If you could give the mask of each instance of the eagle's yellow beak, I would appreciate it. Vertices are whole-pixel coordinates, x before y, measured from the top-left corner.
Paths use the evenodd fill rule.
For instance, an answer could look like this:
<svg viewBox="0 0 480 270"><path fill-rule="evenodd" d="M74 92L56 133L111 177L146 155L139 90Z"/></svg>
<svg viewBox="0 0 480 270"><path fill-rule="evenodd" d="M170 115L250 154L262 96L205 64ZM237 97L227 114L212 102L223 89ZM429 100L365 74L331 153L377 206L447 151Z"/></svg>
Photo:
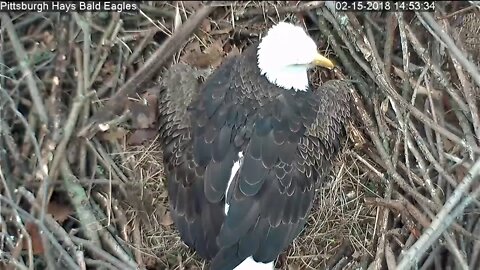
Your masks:
<svg viewBox="0 0 480 270"><path fill-rule="evenodd" d="M325 68L332 69L334 68L334 66L333 62L324 56L319 53L317 53L317 54L312 62L313 65L320 66Z"/></svg>

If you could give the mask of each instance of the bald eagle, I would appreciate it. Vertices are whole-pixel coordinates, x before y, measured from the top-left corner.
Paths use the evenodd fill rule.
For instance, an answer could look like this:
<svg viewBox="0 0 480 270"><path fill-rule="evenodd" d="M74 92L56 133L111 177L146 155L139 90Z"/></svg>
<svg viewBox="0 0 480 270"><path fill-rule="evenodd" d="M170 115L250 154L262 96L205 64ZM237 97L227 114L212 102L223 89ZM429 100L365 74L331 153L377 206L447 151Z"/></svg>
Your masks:
<svg viewBox="0 0 480 270"><path fill-rule="evenodd" d="M246 269L274 269L274 262L278 255L287 248L302 230L313 204L316 189L326 178L333 160L339 152L346 135L344 125L350 114L348 83L337 80L326 81L316 92L311 91L307 70L315 66L322 66L330 69L334 66L330 60L319 54L315 43L301 27L289 23L281 22L272 27L261 40L245 49L241 55L229 58L196 89L181 90L173 85L163 87L160 105L160 136L164 145L164 165L172 217L183 241L205 259L211 260L210 270ZM181 75L173 72L178 79L181 84Z"/></svg>

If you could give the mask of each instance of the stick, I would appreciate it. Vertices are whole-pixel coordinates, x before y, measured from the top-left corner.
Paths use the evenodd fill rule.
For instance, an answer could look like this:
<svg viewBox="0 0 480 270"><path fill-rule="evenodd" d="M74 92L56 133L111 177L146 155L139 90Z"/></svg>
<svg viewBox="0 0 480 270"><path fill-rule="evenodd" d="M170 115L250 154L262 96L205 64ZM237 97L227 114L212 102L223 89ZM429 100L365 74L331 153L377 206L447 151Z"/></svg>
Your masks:
<svg viewBox="0 0 480 270"><path fill-rule="evenodd" d="M457 216L463 213L463 209L474 200L475 197L479 192L478 188L473 196L467 196L452 213L452 210L462 198L470 187L480 174L480 159L475 163L472 167L461 183L457 187L438 214L429 227L412 247L404 253L404 255L398 265L398 270L407 269L411 269L419 259L419 254L425 253L430 247L451 224Z"/></svg>
<svg viewBox="0 0 480 270"><path fill-rule="evenodd" d="M434 31L433 36L440 40L451 53L462 65L468 72L474 80L480 88L480 72L478 71L478 67L468 60L465 56L456 45L452 38L447 35L436 22L433 17L429 13L425 12L417 12L417 16L424 19L426 23L426 29L430 30L431 29Z"/></svg>
<svg viewBox="0 0 480 270"><path fill-rule="evenodd" d="M78 136L91 137L100 129L99 125L110 120L116 116L120 115L124 110L127 98L138 90L144 82L148 79L177 51L179 46L187 40L197 27L216 7L211 6L205 6L192 16L191 16L188 21L165 42L148 60L117 92L107 103L105 107L97 112L91 119L89 123L79 132Z"/></svg>
<svg viewBox="0 0 480 270"><path fill-rule="evenodd" d="M273 15L287 13L294 13L303 12L319 8L323 6L325 1L312 1L296 6L287 6L275 7L261 8L257 8L236 14L235 15L240 18L251 17L259 15ZM228 3L222 5L224 6L228 5L229 7L231 4L230 0ZM217 6L219 4L213 4Z"/></svg>
<svg viewBox="0 0 480 270"><path fill-rule="evenodd" d="M0 15L2 19L2 25L6 28L11 42L19 65L26 80L31 97L35 108L40 120L44 124L48 124L48 118L46 110L44 105L43 100L38 89L34 78L33 73L29 66L29 58L26 52L17 35L13 24L12 23L11 19L7 13L2 12Z"/></svg>

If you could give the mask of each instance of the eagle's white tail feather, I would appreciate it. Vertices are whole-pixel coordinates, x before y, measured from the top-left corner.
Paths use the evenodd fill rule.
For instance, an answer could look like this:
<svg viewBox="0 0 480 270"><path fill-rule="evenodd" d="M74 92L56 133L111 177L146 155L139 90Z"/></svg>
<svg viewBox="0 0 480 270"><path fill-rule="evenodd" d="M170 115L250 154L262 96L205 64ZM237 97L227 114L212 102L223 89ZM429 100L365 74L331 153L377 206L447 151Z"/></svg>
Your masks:
<svg viewBox="0 0 480 270"><path fill-rule="evenodd" d="M254 261L252 257L248 257L248 258L244 260L241 264L234 268L234 270L273 270L274 268L274 262L267 263L263 263ZM231 184L235 176L238 172L240 168L243 161L243 153L239 151L238 155L238 159L239 158L234 164L231 171L231 175L229 179L225 193L225 197L227 197L227 194L229 190ZM229 205L228 203L225 203L225 208L224 210L226 215L228 215Z"/></svg>
<svg viewBox="0 0 480 270"><path fill-rule="evenodd" d="M234 164L231 171L231 175L228 182L227 187L225 191L225 198L227 198L227 196L231 183L232 183L235 176L239 170L242 162L243 160L243 153L241 152L238 153L238 158L239 158ZM224 211L226 215L228 214L229 206L229 204L225 202ZM225 200L226 202L226 199Z"/></svg>
<svg viewBox="0 0 480 270"><path fill-rule="evenodd" d="M248 258L244 260L241 264L234 268L234 270L271 270L275 269L274 264L274 262L264 263L254 261L252 257L248 257Z"/></svg>

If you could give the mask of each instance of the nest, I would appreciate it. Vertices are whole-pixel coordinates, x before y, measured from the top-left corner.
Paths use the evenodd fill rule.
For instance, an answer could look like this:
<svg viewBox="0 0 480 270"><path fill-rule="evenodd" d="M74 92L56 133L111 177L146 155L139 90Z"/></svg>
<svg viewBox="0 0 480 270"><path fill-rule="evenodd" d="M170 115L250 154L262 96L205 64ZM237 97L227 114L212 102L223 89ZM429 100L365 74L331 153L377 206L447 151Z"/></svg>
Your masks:
<svg viewBox="0 0 480 270"><path fill-rule="evenodd" d="M2 13L0 43L0 210L1 241L0 264L4 269L202 269L209 266L182 243L170 218L162 165L162 146L157 139L156 125L158 93L155 83L162 79L163 70L177 62L183 62L206 73L219 66L225 57L237 54L258 38L275 22L287 20L304 25L322 50L339 64L335 71L317 70L311 74L315 86L330 78L345 78L354 81L356 91L352 92L357 116L348 128L349 139L325 186L318 190L314 208L304 231L276 261L279 269L408 269L412 267L448 269L477 269L480 265L479 175L480 171L480 126L478 97L480 88L479 49L480 8L467 2L436 2L435 12L375 12L365 13L337 12L332 2L216 2L213 7L201 2L170 2L150 1L138 5L140 11L116 13L99 12L77 13Z"/></svg>

